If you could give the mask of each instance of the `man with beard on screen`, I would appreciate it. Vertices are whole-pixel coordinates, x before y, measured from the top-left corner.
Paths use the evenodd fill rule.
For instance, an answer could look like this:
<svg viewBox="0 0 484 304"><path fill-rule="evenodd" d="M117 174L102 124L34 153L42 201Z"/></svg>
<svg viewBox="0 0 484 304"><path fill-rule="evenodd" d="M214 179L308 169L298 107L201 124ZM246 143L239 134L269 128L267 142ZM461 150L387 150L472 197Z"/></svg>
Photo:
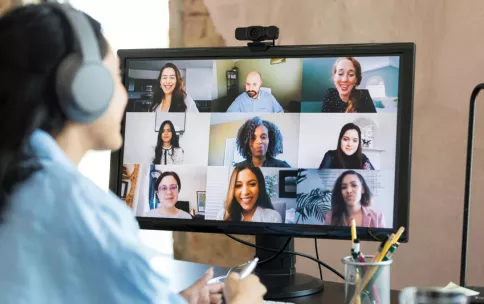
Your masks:
<svg viewBox="0 0 484 304"><path fill-rule="evenodd" d="M282 113L284 110L272 94L266 91L260 89L262 85L262 77L260 73L255 71L252 71L247 74L245 85L245 91L236 98L226 112L259 112Z"/></svg>

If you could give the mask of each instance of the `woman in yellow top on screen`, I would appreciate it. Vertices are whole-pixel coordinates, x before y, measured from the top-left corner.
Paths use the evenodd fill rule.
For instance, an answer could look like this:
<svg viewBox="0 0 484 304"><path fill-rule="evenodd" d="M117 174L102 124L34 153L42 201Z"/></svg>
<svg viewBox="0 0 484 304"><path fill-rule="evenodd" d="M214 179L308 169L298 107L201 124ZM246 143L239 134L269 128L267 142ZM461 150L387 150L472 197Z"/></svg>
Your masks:
<svg viewBox="0 0 484 304"><path fill-rule="evenodd" d="M335 87L328 89L323 100L322 112L337 113L376 113L376 109L368 90L366 89L355 89L360 84L362 79L362 72L360 63L354 57L343 57L337 59L333 67L332 77Z"/></svg>
<svg viewBox="0 0 484 304"><path fill-rule="evenodd" d="M164 165L173 164L183 164L184 158L184 150L180 147L179 142L179 138L178 134L176 134L174 125L170 120L166 120L161 124L159 129L158 136L157 144L155 148L155 155L153 161L154 164L160 164Z"/></svg>
<svg viewBox="0 0 484 304"><path fill-rule="evenodd" d="M285 161L274 158L283 151L283 136L279 129L274 123L255 117L248 120L239 128L236 140L237 149L240 155L246 159L236 164L236 165L260 167L290 167L290 165Z"/></svg>
<svg viewBox="0 0 484 304"><path fill-rule="evenodd" d="M166 63L161 69L157 81L153 95L152 103L149 109L152 112L194 112L198 113L199 111L193 99L186 93L183 79L177 66L172 63Z"/></svg>
<svg viewBox="0 0 484 304"><path fill-rule="evenodd" d="M326 152L318 169L359 169L374 170L374 168L367 156L362 152L361 137L361 131L359 127L351 122L343 126L340 132L337 144L337 150L330 150Z"/></svg>
<svg viewBox="0 0 484 304"><path fill-rule="evenodd" d="M149 211L144 214L145 217L164 218L192 219L192 216L188 213L182 210L178 209L175 205L178 201L178 196L181 189L181 182L179 177L177 173L169 171L165 171L157 179L155 184L156 194L160 202L157 208Z"/></svg>
<svg viewBox="0 0 484 304"><path fill-rule="evenodd" d="M374 211L370 207L372 200L372 194L370 189L362 175L352 170L347 170L336 179L332 193L331 204L331 210L325 215L324 225L347 226L351 226L351 218L354 218L358 227L386 228L386 225L383 213Z"/></svg>
<svg viewBox="0 0 484 304"><path fill-rule="evenodd" d="M243 165L241 166L235 166L229 182L229 186L225 203L225 209L221 209L217 216L216 220L246 222L282 223L282 217L274 208L268 193L267 195L265 180L260 168Z"/></svg>

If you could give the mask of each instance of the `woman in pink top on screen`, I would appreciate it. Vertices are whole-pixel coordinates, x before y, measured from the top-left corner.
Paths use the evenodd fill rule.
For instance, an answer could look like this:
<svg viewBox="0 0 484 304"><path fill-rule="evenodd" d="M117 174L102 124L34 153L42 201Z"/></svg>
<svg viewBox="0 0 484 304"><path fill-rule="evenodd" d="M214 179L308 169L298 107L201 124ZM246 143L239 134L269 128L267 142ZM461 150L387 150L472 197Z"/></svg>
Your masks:
<svg viewBox="0 0 484 304"><path fill-rule="evenodd" d="M358 173L352 170L348 170L339 176L335 183L332 194L331 209L325 216L325 225L346 226L350 226L351 219L355 218L356 222L356 226L363 227L382 228L386 228L385 219L383 213L374 211L369 207L372 200L372 195L371 191L363 177Z"/></svg>

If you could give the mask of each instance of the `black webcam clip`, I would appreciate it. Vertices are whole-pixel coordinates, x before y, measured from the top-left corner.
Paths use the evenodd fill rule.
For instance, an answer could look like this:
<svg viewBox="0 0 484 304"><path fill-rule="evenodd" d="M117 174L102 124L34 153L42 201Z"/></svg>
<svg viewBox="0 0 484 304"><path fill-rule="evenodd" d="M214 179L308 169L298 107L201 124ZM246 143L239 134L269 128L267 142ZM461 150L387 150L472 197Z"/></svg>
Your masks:
<svg viewBox="0 0 484 304"><path fill-rule="evenodd" d="M242 27L236 28L235 33L235 38L242 41L247 40L252 41L247 44L249 48L253 51L266 51L270 47L275 45L275 40L279 38L279 28L275 26L264 27L262 26L251 26L247 27ZM267 40L272 40L272 42L263 42Z"/></svg>

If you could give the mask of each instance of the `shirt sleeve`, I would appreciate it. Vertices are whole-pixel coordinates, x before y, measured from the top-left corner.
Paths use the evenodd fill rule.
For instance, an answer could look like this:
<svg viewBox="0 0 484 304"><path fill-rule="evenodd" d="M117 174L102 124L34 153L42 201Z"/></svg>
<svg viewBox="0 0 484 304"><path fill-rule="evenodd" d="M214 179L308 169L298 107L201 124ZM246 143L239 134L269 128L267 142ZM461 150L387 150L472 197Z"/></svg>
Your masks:
<svg viewBox="0 0 484 304"><path fill-rule="evenodd" d="M186 112L199 113L199 111L195 102L192 97L191 98L188 94L185 99L185 103L187 107L187 108Z"/></svg>
<svg viewBox="0 0 484 304"><path fill-rule="evenodd" d="M79 203L85 203L86 208L96 209L88 212L81 209L77 210L79 219L78 224L71 226L71 236L78 243L76 247L81 249L77 254L82 257L83 271L80 275L81 279L91 284L96 298L102 303L160 303L179 304L186 303L185 299L169 289L169 280L155 269L152 263L157 253L141 243L139 237L139 227L127 206L123 202L113 195L102 192L96 189L90 189L86 192L79 188L80 193L76 196L75 200L85 200L76 204L78 206L83 206ZM104 203L92 204L93 201L104 201Z"/></svg>
<svg viewBox="0 0 484 304"><path fill-rule="evenodd" d="M272 98L274 111L276 113L283 113L284 111L282 107L278 102L274 96L272 95L271 94Z"/></svg>
<svg viewBox="0 0 484 304"><path fill-rule="evenodd" d="M332 168L332 166L333 158L331 156L329 151L327 152L326 152L321 163L319 167L319 169L328 169Z"/></svg>
<svg viewBox="0 0 484 304"><path fill-rule="evenodd" d="M240 101L238 96L232 103L227 110L227 112L241 112L240 105Z"/></svg>
<svg viewBox="0 0 484 304"><path fill-rule="evenodd" d="M329 88L326 92L322 102L322 110L320 110L324 113L325 112L332 112L331 105L330 94Z"/></svg>

